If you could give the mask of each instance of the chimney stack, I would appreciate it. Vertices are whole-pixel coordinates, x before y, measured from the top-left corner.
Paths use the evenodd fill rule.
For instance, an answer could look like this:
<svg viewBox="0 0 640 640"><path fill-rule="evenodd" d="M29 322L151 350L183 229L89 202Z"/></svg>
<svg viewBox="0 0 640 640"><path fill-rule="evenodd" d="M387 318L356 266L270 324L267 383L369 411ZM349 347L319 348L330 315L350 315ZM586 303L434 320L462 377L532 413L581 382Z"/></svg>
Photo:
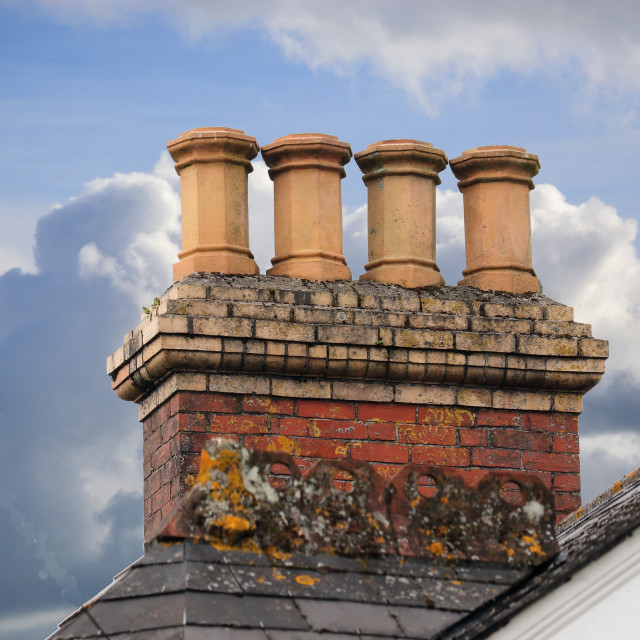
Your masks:
<svg viewBox="0 0 640 640"><path fill-rule="evenodd" d="M464 205L466 265L460 286L473 286L481 289L522 293L540 292L542 288L532 265L531 232L529 192L535 187L531 179L538 173L540 166L537 156L526 152L523 148L508 146L488 146L475 148L464 152L461 156L450 161L451 168L458 181L458 188L463 193Z"/></svg>
<svg viewBox="0 0 640 640"><path fill-rule="evenodd" d="M259 271L249 247L248 214L248 191L247 176L253 169L250 161L258 155L259 147L254 137L244 135L244 131L220 127L192 129L167 144L181 182L182 216L182 250L178 255L180 261L174 265L174 279L175 283L193 272L218 272L238 274L255 274Z"/></svg>
<svg viewBox="0 0 640 640"><path fill-rule="evenodd" d="M431 143L412 140L388 140L369 145L364 151L355 154L355 159L363 174L363 180L368 189L368 225L369 263L365 265L366 272L359 279L395 284L409 288L418 288L443 285L444 281L435 260L435 208L435 187L441 182L438 173L445 169L447 162L446 154L441 149L435 149Z"/></svg>
<svg viewBox="0 0 640 640"><path fill-rule="evenodd" d="M352 158L351 145L340 141L334 136L312 133L285 136L262 148L262 156L269 169L269 175L274 183L275 248L276 256L271 260L273 267L267 271L267 275L309 279L319 281L351 280L351 272L343 255L341 187L340 181L346 174L343 167Z"/></svg>
<svg viewBox="0 0 640 640"><path fill-rule="evenodd" d="M490 470L532 473L554 493L558 520L580 505L578 422L583 394L600 381L608 348L606 341L591 338L591 326L573 322L573 310L542 295L531 264L528 192L538 168L537 158L516 147L492 147L473 150L450 162L464 195L468 266L461 287L442 287L434 253L434 187L447 162L445 154L426 143L402 140L377 143L356 156L370 193L370 262L363 280L352 281L342 253L340 182L352 150L333 136L298 134L279 139L262 150L275 184L276 256L268 276L258 276L247 243L246 176L259 145L236 129L195 129L169 144L182 180L185 237L175 283L107 361L115 392L123 399L137 402L144 435L145 528L148 538L178 500L195 482L200 450L210 437L226 436L249 448L291 454L299 468L306 469L318 458L367 462L387 479L406 463L455 467L468 483L480 483Z"/></svg>

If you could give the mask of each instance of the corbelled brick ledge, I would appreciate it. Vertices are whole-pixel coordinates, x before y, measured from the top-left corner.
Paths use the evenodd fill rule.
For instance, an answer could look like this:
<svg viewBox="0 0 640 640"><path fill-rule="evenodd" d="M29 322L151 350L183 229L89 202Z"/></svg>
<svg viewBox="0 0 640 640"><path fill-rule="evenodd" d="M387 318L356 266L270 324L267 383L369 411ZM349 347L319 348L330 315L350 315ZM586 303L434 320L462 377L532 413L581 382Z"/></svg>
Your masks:
<svg viewBox="0 0 640 640"><path fill-rule="evenodd" d="M456 466L475 478L492 468L534 471L555 494L559 517L580 506L577 416L582 407L582 395L600 380L608 352L607 342L591 338L590 326L573 322L573 310L540 294L498 294L469 287L442 287L416 292L392 285L363 282L314 282L277 277L192 275L171 287L107 362L117 395L139 403L140 419L144 422L145 516L147 530L153 529L192 483L202 442L213 435L230 435L248 447L290 452L304 469L317 457L367 460L386 474L407 462Z"/></svg>

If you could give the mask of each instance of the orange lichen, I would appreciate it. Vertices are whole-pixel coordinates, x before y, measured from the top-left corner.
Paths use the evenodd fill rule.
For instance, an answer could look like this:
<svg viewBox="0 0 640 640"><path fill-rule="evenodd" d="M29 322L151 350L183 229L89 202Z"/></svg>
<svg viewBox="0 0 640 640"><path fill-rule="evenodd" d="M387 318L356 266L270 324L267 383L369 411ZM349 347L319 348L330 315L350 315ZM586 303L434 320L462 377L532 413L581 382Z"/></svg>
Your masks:
<svg viewBox="0 0 640 640"><path fill-rule="evenodd" d="M542 557L547 555L542 549L539 541L536 536L523 535L522 539L529 548L530 553L538 555Z"/></svg>
<svg viewBox="0 0 640 640"><path fill-rule="evenodd" d="M429 546L429 550L433 555L440 556L444 553L444 548L441 542L434 542Z"/></svg>
<svg viewBox="0 0 640 640"><path fill-rule="evenodd" d="M302 574L295 578L296 582L302 585L307 586L312 586L321 580L319 578L315 578L306 574Z"/></svg>

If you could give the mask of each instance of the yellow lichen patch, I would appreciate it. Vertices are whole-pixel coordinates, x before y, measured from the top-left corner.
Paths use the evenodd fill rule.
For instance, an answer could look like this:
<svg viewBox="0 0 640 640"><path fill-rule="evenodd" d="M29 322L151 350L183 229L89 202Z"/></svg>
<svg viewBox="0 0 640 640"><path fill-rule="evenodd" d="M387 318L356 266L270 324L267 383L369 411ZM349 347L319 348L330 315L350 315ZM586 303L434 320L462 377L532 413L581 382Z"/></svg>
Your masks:
<svg viewBox="0 0 640 640"><path fill-rule="evenodd" d="M537 536L531 536L525 535L521 538L529 548L530 553L543 557L547 554L543 551L537 538Z"/></svg>
<svg viewBox="0 0 640 640"><path fill-rule="evenodd" d="M448 498L446 496L442 496L440 500L442 504L448 504Z"/></svg>
<svg viewBox="0 0 640 640"><path fill-rule="evenodd" d="M223 541L216 537L207 535L204 538L211 546L219 551L238 551L236 550L262 554L262 550L255 542L252 538L245 538L232 544Z"/></svg>
<svg viewBox="0 0 640 640"><path fill-rule="evenodd" d="M462 581L458 580L453 580L452 579L451 584L458 586L462 584Z"/></svg>
<svg viewBox="0 0 640 640"><path fill-rule="evenodd" d="M320 437L322 436L322 432L320 428L318 426L317 421L313 420L314 421L309 421L308 425L309 431L309 435L313 436L314 437Z"/></svg>
<svg viewBox="0 0 640 640"><path fill-rule="evenodd" d="M622 490L622 486L620 481L618 481L613 484L612 489L614 495L621 491Z"/></svg>
<svg viewBox="0 0 640 640"><path fill-rule="evenodd" d="M312 586L321 580L319 578L315 578L306 574L302 574L295 578L296 582L302 585L307 586Z"/></svg>
<svg viewBox="0 0 640 640"><path fill-rule="evenodd" d="M281 581L286 580L286 576L281 573L275 568L274 567L272 571L274 579Z"/></svg>
<svg viewBox="0 0 640 640"><path fill-rule="evenodd" d="M429 550L433 555L440 556L444 553L444 548L441 542L434 542L429 546Z"/></svg>
<svg viewBox="0 0 640 640"><path fill-rule="evenodd" d="M247 519L230 514L224 516L216 523L223 531L239 533L248 531L255 528L255 524L250 523Z"/></svg>
<svg viewBox="0 0 640 640"><path fill-rule="evenodd" d="M349 447L349 445L340 445L336 447L335 452L338 455L343 456L347 454ZM356 443L354 444L358 444L360 443Z"/></svg>
<svg viewBox="0 0 640 640"><path fill-rule="evenodd" d="M583 514L583 510L581 506L576 512L576 519L577 519L581 518Z"/></svg>
<svg viewBox="0 0 640 640"><path fill-rule="evenodd" d="M184 482L187 487L191 487L195 484L196 480L195 476L193 474L189 474L184 478Z"/></svg>
<svg viewBox="0 0 640 640"><path fill-rule="evenodd" d="M440 525L437 530L437 533L438 537L442 537L446 536L449 532L449 528L448 527L444 525Z"/></svg>
<svg viewBox="0 0 640 640"><path fill-rule="evenodd" d="M277 549L273 547L269 547L266 551L268 555L280 561L284 562L290 559L291 554Z"/></svg>
<svg viewBox="0 0 640 640"><path fill-rule="evenodd" d="M287 453L294 456L300 456L300 449L296 442L291 438L284 436L278 436L276 439L277 444L273 443L269 443L267 447L267 451L278 452L278 451Z"/></svg>

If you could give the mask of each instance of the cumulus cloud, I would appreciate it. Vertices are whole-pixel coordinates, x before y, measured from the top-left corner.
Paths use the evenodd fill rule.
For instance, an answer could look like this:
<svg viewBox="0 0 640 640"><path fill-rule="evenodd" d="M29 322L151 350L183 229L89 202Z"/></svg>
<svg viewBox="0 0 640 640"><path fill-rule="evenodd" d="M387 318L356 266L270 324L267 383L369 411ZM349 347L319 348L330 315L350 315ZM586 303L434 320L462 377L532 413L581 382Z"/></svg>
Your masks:
<svg viewBox="0 0 640 640"><path fill-rule="evenodd" d="M126 21L136 15L160 11L192 38L221 33L221 27L251 26L264 29L286 54L313 67L325 67L337 73L352 72L368 69L411 95L428 113L435 114L442 102L481 87L483 83L503 72L528 75L539 73L549 76L574 94L578 105L586 100L608 100L637 95L640 85L640 41L635 26L640 18L640 6L631 0L616 0L608 3L582 2L578 11L571 0L543 0L530 7L502 0L479 3L473 0L461 0L453 10L449 4L406 0L390 3L385 0L356 0L346 3L335 0L275 0L266 4L257 0L235 3L195 0L140 0L136 3L114 0L88 3L81 0L36 0L63 19L74 21L87 19L99 24ZM626 109L626 118L635 120L634 111Z"/></svg>
<svg viewBox="0 0 640 640"><path fill-rule="evenodd" d="M35 243L36 274L11 270L0 277L0 379L1 430L0 435L0 496L1 502L0 537L12 552L5 554L2 572L12 576L11 588L0 584L0 603L15 615L0 617L4 637L18 637L29 621L19 613L28 608L25 597L52 611L88 600L118 571L141 554L142 513L141 434L133 404L120 402L112 392L104 370L106 356L115 350L139 313L141 304L148 303L171 283L171 265L175 261L179 239L179 195L162 159L153 173L120 174L91 181L79 195L54 208L38 221Z"/></svg>

